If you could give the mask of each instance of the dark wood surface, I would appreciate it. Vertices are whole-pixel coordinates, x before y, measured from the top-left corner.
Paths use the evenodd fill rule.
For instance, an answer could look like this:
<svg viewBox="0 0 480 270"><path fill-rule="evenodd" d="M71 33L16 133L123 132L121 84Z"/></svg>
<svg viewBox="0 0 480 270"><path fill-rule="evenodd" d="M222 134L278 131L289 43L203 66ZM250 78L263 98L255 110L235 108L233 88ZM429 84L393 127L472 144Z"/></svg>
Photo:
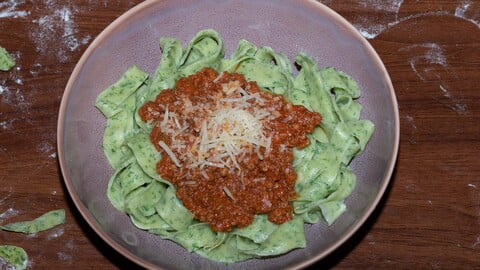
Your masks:
<svg viewBox="0 0 480 270"><path fill-rule="evenodd" d="M314 266L341 269L389 268L438 269L480 269L480 19L480 1L430 0L417 1L413 0L363 0L353 1L327 0L323 1L362 30L384 61L393 81L399 103L401 126L401 140L397 165L389 187L379 206L363 227L343 246ZM0 224L35 217L50 210L64 207L67 211L67 223L55 229L32 236L0 232L0 243L22 246L31 257L31 269L88 269L94 267L98 269L132 268L136 267L104 243L83 220L66 193L56 157L56 122L61 97L70 74L87 45L111 22L141 0L74 0L70 1L52 0L1 0L0 5L0 44L14 54L17 61L17 68L7 73L0 73L0 154Z"/></svg>

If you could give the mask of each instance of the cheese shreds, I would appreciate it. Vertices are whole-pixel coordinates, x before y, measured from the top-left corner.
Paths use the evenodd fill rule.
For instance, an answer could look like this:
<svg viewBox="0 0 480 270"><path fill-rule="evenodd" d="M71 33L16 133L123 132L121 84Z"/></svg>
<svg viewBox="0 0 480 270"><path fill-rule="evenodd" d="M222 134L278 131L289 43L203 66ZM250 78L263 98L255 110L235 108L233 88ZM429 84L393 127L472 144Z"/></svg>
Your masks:
<svg viewBox="0 0 480 270"><path fill-rule="evenodd" d="M224 186L223 189L225 193L228 197L234 201L235 201L235 198L231 192L228 188Z"/></svg>
<svg viewBox="0 0 480 270"><path fill-rule="evenodd" d="M181 165L180 163L173 152L163 141L159 141L159 146L163 148L163 149L172 160L175 164L177 167L181 167Z"/></svg>
<svg viewBox="0 0 480 270"><path fill-rule="evenodd" d="M208 162L204 162L205 165L214 167L223 168L226 166L223 164L216 163L210 162L206 161Z"/></svg>
<svg viewBox="0 0 480 270"><path fill-rule="evenodd" d="M268 199L264 198L263 197L262 201L265 206L270 207L272 206L272 204Z"/></svg>
<svg viewBox="0 0 480 270"><path fill-rule="evenodd" d="M196 185L196 182L194 181L185 181L181 183L184 183L182 184L189 185Z"/></svg>
<svg viewBox="0 0 480 270"><path fill-rule="evenodd" d="M210 179L208 175L205 171L201 170L203 171L200 172L203 177L208 180L209 179Z"/></svg>
<svg viewBox="0 0 480 270"><path fill-rule="evenodd" d="M169 109L167 104L166 110L164 114L164 118L162 123L161 124L161 125L166 126L169 119Z"/></svg>
<svg viewBox="0 0 480 270"><path fill-rule="evenodd" d="M226 168L238 174L242 171L241 162L248 153L255 154L262 160L270 153L271 141L271 136L267 137L263 122L274 117L269 109L258 105L264 105L265 101L259 93L250 93L241 87L239 81L230 81L221 85L222 91L216 96L213 104L200 104L192 105L192 101L187 98L178 103L184 103L183 112L172 112L167 106L158 125L162 134L168 136L170 144L160 141L159 145L179 168L183 165L190 169L198 168L202 170L206 167ZM185 117L196 120L192 122L185 122ZM214 83L222 78L222 72L214 81Z"/></svg>
<svg viewBox="0 0 480 270"><path fill-rule="evenodd" d="M223 72L219 73L219 75L212 81L215 83L216 83L223 77L224 73L225 72Z"/></svg>

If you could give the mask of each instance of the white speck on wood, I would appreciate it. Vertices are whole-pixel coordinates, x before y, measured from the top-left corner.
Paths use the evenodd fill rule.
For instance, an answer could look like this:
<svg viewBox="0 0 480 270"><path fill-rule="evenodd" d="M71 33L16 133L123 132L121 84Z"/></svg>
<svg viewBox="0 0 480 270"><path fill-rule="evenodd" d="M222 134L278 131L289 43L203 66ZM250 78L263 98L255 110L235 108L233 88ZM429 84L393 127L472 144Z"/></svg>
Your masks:
<svg viewBox="0 0 480 270"><path fill-rule="evenodd" d="M439 85L439 87L443 93L444 96L448 98L451 98L450 90L449 92L448 89L442 85Z"/></svg>
<svg viewBox="0 0 480 270"><path fill-rule="evenodd" d="M475 242L472 244L472 248L476 248L479 244L480 246L480 235L478 235Z"/></svg>
<svg viewBox="0 0 480 270"><path fill-rule="evenodd" d="M13 122L15 122L15 119L11 119L7 120L0 122L0 127L5 130L10 129L12 126Z"/></svg>
<svg viewBox="0 0 480 270"><path fill-rule="evenodd" d="M408 115L404 118L406 118L407 122L411 125L413 129L417 129L417 127L414 122L414 118L411 116Z"/></svg>

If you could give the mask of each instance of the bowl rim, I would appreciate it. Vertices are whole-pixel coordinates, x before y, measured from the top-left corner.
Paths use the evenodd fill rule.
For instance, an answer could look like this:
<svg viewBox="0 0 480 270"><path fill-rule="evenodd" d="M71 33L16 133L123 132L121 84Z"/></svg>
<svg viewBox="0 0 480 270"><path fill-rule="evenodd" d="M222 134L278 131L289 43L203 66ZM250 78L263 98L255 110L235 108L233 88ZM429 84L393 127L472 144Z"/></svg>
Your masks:
<svg viewBox="0 0 480 270"><path fill-rule="evenodd" d="M64 91L59 109L59 114L57 122L57 148L59 164L65 185L70 196L75 205L84 219L89 225L100 237L104 241L115 250L133 262L147 269L163 269L147 261L134 254L127 249L116 242L106 233L100 227L76 193L68 172L64 152L64 136L65 118L68 101L71 95L73 85L83 66L99 44L112 32L121 24L139 12L155 4L158 0L147 0L130 9L117 18L111 23L96 37L83 54L71 74ZM327 256L348 240L365 222L369 218L383 196L390 182L396 162L398 153L400 132L400 126L398 104L392 81L382 60L373 47L360 33L355 27L342 16L327 6L314 0L305 0L306 4L311 4L315 9L323 11L333 18L338 23L347 28L352 35L359 40L370 55L379 69L390 93L390 97L393 107L394 124L393 141L393 148L387 166L382 183L377 194L372 203L361 217L347 232L330 247L311 258L302 262L296 264L292 268L297 269L306 267Z"/></svg>

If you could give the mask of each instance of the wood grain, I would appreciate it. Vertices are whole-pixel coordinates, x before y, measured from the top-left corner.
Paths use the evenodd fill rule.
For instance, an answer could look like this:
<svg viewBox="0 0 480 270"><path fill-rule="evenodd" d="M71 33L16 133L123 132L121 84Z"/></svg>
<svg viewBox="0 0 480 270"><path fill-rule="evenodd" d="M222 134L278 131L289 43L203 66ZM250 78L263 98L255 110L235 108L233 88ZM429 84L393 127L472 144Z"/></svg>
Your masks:
<svg viewBox="0 0 480 270"><path fill-rule="evenodd" d="M399 103L401 122L401 142L397 164L391 184L379 206L361 229L345 245L311 268L360 269L410 268L419 269L472 269L480 267L480 121L480 1L432 0L418 1L328 0L324 2L374 39L369 40L384 61L393 81ZM90 41L117 17L141 1L104 0L40 1L27 0L15 7L15 11L28 11L28 16L16 18L9 16L0 19L0 44L16 55L17 69L7 73L0 73L0 84L5 89L0 95L0 214L0 222L33 218L49 210L60 208L67 208L67 223L59 228L29 237L23 235L0 232L0 243L23 246L31 257L33 269L88 269L94 267L101 269L135 269L134 265L106 245L85 223L65 192L56 157L56 123L60 100L71 71ZM50 31L40 27L44 21L62 10L71 12L69 20ZM79 42L75 49L65 42L69 35ZM49 37L47 44L41 44L40 33ZM9 217L4 212L10 209L20 212ZM70 25L75 29L71 32L65 31ZM0 13L6 9L0 5Z"/></svg>

